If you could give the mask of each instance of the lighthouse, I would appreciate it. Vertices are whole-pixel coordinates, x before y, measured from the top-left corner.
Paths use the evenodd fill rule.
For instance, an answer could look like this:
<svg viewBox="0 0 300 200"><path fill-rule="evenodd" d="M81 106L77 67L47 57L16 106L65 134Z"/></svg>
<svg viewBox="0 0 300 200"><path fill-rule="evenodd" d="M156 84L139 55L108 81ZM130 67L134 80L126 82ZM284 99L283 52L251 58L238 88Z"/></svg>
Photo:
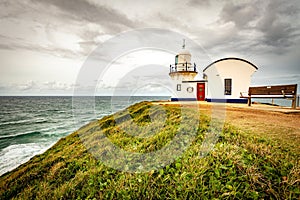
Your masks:
<svg viewBox="0 0 300 200"><path fill-rule="evenodd" d="M185 48L185 40L183 40L183 43L181 51L175 56L175 63L170 65L170 69L169 76L171 77L173 84L173 89L174 93L171 98L171 101L187 101L204 100L205 94L204 95L205 84L203 84L203 94L198 97L202 96L200 100L197 96L197 82L200 82L198 81L194 81L194 79L198 73L196 64L192 62L192 56L190 52Z"/></svg>
<svg viewBox="0 0 300 200"><path fill-rule="evenodd" d="M194 79L197 74L196 68L196 64L191 62L191 53L187 50L185 48L185 40L183 40L182 50L175 56L175 64L171 64L170 67L170 72L169 74L172 79L172 80L185 81L189 81L194 80Z"/></svg>

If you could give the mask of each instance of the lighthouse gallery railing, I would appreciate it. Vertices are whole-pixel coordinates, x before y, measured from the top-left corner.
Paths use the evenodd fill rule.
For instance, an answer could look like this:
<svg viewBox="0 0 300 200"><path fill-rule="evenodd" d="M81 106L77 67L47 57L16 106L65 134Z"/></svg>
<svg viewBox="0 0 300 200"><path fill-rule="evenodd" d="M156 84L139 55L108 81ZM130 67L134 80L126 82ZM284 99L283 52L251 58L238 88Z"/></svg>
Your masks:
<svg viewBox="0 0 300 200"><path fill-rule="evenodd" d="M193 63L189 63L185 62L187 63L178 63L170 65L170 73L177 72L186 72L184 71L191 72L196 72L196 65L195 63L191 64Z"/></svg>

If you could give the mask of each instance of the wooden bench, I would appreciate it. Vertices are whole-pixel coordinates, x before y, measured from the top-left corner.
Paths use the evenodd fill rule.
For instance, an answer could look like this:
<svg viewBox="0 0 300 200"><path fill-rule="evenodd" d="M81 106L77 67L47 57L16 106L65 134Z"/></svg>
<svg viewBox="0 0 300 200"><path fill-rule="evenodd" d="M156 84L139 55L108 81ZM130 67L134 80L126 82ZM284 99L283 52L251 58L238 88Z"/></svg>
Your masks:
<svg viewBox="0 0 300 200"><path fill-rule="evenodd" d="M249 87L248 96L242 96L242 94L241 93L241 98L248 98L248 106L251 106L251 98L282 98L290 100L292 100L292 108L296 109L297 89L297 84L293 84L291 85L283 85L265 86L253 87Z"/></svg>

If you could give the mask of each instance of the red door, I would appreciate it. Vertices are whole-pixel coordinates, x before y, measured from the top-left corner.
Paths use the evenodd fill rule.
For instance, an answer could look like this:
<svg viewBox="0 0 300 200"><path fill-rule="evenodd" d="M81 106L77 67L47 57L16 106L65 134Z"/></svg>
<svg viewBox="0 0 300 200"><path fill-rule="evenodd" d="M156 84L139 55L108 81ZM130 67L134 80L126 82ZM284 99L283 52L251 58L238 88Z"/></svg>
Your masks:
<svg viewBox="0 0 300 200"><path fill-rule="evenodd" d="M200 101L204 101L205 99L205 83L197 83L197 100Z"/></svg>

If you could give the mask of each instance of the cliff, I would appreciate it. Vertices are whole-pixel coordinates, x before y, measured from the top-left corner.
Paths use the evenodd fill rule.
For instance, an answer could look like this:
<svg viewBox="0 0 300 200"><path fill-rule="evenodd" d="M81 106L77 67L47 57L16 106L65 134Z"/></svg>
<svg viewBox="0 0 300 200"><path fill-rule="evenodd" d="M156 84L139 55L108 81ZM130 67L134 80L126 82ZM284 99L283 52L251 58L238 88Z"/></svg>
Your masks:
<svg viewBox="0 0 300 200"><path fill-rule="evenodd" d="M210 130L211 120L203 111L200 115L193 115L195 108L184 108L174 105L153 106L150 102L143 102L132 106L126 110L90 123L77 131L60 140L52 147L44 153L36 156L16 169L0 177L0 199L91 199L95 198L124 199L156 199L160 198L179 199L245 198L256 199L266 198L283 199L296 199L300 197L300 175L299 152L293 147L289 147L289 141L258 134L256 129L250 130L245 130L226 122L222 133L218 136L214 149L205 156L201 156L203 140ZM182 155L178 156L178 149L168 149L167 153L161 153L162 157L169 155L172 161L162 168L158 166L150 170L142 167L151 162L151 157L138 163L137 157L132 157L132 163L126 163L115 155L115 160L104 164L105 155L112 154L112 150L106 147L104 138L108 138L114 145L129 152L144 154L158 151L172 143L179 129L183 135L182 143L178 144L184 150ZM185 117L201 122L186 127L181 124ZM266 132L273 130L266 127ZM136 162L139 166L131 165ZM188 134L195 131L194 135ZM184 111L185 116L181 117Z"/></svg>

